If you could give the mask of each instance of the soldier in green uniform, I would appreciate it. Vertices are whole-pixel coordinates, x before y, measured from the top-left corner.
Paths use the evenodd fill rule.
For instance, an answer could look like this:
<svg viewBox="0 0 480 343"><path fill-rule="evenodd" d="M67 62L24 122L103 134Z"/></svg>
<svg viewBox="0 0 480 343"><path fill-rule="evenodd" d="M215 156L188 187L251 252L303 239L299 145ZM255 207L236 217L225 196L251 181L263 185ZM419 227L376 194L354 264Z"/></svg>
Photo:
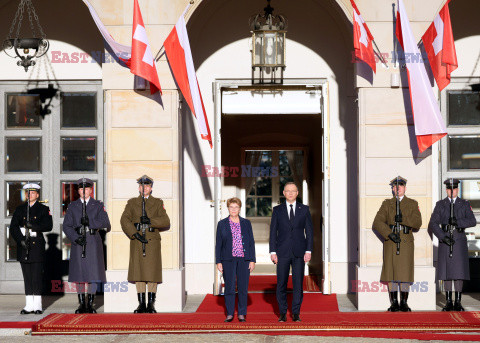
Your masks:
<svg viewBox="0 0 480 343"><path fill-rule="evenodd" d="M127 204L121 217L121 223L122 229L130 240L130 254L128 276L127 278L129 282L136 283L139 305L133 313L157 313L154 307L158 283L162 283L161 237L159 232L168 230L170 227L170 220L165 210L164 205L162 200L151 195L153 184L153 180L146 175L136 180L138 181L140 196L130 199ZM148 283L148 307L146 304L146 296L145 298Z"/></svg>
<svg viewBox="0 0 480 343"><path fill-rule="evenodd" d="M416 201L405 196L406 186L407 180L401 177L397 177L390 182L392 189L393 197L389 199L384 200L374 220L373 227L384 238L383 249L383 263L380 281L388 284L390 301L391 305L388 310L392 312L401 311L406 312L411 311L407 303L410 284L414 282L414 243L413 230L417 230L421 227L422 223L421 215L417 201ZM398 196L400 210L398 214L396 210L397 194ZM396 233L395 226L395 222L399 223L400 232ZM400 305L398 302L398 290L400 287Z"/></svg>

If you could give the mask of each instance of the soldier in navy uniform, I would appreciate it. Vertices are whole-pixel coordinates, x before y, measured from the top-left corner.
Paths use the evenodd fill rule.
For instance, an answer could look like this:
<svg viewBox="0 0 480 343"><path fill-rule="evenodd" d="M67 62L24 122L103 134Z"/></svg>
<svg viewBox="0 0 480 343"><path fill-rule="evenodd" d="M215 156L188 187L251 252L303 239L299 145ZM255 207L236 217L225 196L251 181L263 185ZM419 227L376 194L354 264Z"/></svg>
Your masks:
<svg viewBox="0 0 480 343"><path fill-rule="evenodd" d="M45 258L45 240L42 232L50 232L53 226L51 214L48 207L38 202L40 187L38 184L30 183L23 187L26 194L27 202L17 207L12 218L9 230L10 234L17 244L17 259L21 265L25 288L26 300L26 306L21 310L20 314L43 314L42 299L43 269ZM29 219L27 222L27 206L30 205L29 214ZM30 240L26 236L26 230L30 231Z"/></svg>
<svg viewBox="0 0 480 343"><path fill-rule="evenodd" d="M468 201L458 197L458 184L461 182L457 179L445 179L447 197L437 202L429 223L429 228L439 240L438 255L437 276L438 280L444 280L446 296L446 304L441 311L464 311L461 301L461 297L463 285L463 280L470 280L468 250L467 239L465 233L465 229L476 225L476 220L470 205ZM453 239L451 239L448 231L447 224L454 226ZM453 197L454 216L450 218L450 205ZM455 303L453 304L452 297L453 285L455 289ZM450 246L452 246L453 250L450 258Z"/></svg>
<svg viewBox="0 0 480 343"><path fill-rule="evenodd" d="M94 299L98 286L106 282L106 278L103 247L103 243L98 230L103 229L110 231L111 227L108 215L102 202L91 197L92 191L93 181L87 178L77 180L78 190L80 197L69 205L63 223L63 231L71 241L71 249L69 267L69 276L68 281L76 283L79 303L79 306L74 313L96 313L94 306ZM84 196L86 204L86 217L82 216ZM83 227L89 228L86 233L86 239L80 234ZM85 246L85 257L82 257L83 246ZM85 291L88 295L86 300Z"/></svg>

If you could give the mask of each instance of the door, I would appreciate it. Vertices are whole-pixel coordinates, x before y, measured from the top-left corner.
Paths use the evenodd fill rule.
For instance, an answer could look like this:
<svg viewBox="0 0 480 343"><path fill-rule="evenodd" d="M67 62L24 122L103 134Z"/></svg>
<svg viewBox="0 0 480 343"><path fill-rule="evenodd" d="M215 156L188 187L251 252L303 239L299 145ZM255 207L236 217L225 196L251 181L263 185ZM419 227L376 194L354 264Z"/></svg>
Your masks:
<svg viewBox="0 0 480 343"><path fill-rule="evenodd" d="M95 182L94 189L95 198L102 200L104 196L104 169L103 96L100 82L62 82L54 85L58 92L49 93L49 85L45 83L36 83L34 87L28 87L23 83L8 82L0 84L0 105L3 124L0 128L0 136L3 143L0 149L0 171L2 175L0 191L4 199L0 220L3 225L4 233L1 237L0 282L0 293L23 293L23 279L20 266L16 261L16 244L9 235L8 230L12 215L16 207L26 200L21 187L27 182L36 182L41 185L40 198L48 206L53 217L53 230L46 235L47 260L45 272L48 278L58 279L67 276L70 243L62 232L63 217L69 203L79 197L74 182L83 177L91 178ZM50 291L48 283L45 290Z"/></svg>
<svg viewBox="0 0 480 343"><path fill-rule="evenodd" d="M250 148L243 150L244 171L244 184L242 190L242 201L245 205L243 216L251 221L255 240L257 264L267 265L256 269L262 273L275 273L275 269L270 260L269 245L269 234L270 224L273 207L285 202L283 191L286 182L294 182L299 188L298 202L308 205L307 166L307 148L285 148L281 150L255 150Z"/></svg>

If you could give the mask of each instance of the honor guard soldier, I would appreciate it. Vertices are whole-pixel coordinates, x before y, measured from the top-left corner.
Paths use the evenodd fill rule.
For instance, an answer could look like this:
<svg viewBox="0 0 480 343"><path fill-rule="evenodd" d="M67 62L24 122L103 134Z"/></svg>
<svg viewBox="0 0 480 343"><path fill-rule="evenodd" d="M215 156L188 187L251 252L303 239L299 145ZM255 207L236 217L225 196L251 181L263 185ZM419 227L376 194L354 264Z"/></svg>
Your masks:
<svg viewBox="0 0 480 343"><path fill-rule="evenodd" d="M447 197L437 202L431 217L429 224L429 228L439 240L438 253L437 280L444 280L446 296L446 304L441 311L465 311L461 304L461 297L463 285L463 280L470 280L468 248L465 230L467 228L476 226L476 220L470 205L468 201L458 197L458 184L461 182L457 179L445 179ZM455 303L452 302L452 296L453 284L455 289Z"/></svg>
<svg viewBox="0 0 480 343"><path fill-rule="evenodd" d="M153 184L153 179L145 175L136 180L139 185L139 196L128 201L121 218L121 223L122 229L130 240L130 254L128 276L127 278L129 282L136 283L137 295L139 304L133 313L156 313L155 304L157 285L162 282L161 239L159 232L168 230L170 227L170 220L165 210L164 205L162 200L151 195ZM148 307L145 298L147 288L148 283Z"/></svg>
<svg viewBox="0 0 480 343"><path fill-rule="evenodd" d="M63 231L71 242L71 248L69 266L69 282L76 283L79 305L75 313L96 313L94 306L94 302L95 296L98 286L106 282L106 278L103 245L99 230L104 229L108 232L111 228L109 218L104 206L103 202L92 198L93 188L93 180L86 178L82 178L77 181L79 197L80 198L70 203L66 212L63 223ZM88 295L86 300L85 291Z"/></svg>
<svg viewBox="0 0 480 343"><path fill-rule="evenodd" d="M389 295L391 305L387 310L392 312L401 311L406 312L411 311L407 303L410 284L414 282L414 239L412 231L417 230L421 227L422 223L421 215L417 201L406 197L405 193L407 180L399 176L390 182L394 197L384 200L374 220L373 227L384 238L383 247L383 263L380 281L388 283ZM400 286L400 305L398 302L398 289Z"/></svg>
<svg viewBox="0 0 480 343"><path fill-rule="evenodd" d="M38 201L40 188L39 184L29 183L22 188L25 190L27 202L17 207L13 215L9 229L10 234L17 244L17 259L20 263L24 280L26 299L26 306L21 310L20 314L43 314L42 299L43 270L45 258L45 239L42 233L51 231L53 226L52 219L49 208Z"/></svg>

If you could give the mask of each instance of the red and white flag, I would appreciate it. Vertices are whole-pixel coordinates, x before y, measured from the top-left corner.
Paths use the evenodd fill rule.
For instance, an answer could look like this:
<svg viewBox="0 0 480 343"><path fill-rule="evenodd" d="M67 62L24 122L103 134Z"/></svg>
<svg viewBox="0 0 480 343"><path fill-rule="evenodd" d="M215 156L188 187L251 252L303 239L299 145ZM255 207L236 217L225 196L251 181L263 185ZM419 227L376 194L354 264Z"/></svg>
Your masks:
<svg viewBox="0 0 480 343"><path fill-rule="evenodd" d="M449 9L448 5L451 0L448 0L446 3L434 19L434 20L425 33L422 38L423 43L428 56L433 75L441 92L450 82L451 77L450 75L458 66L450 17Z"/></svg>
<svg viewBox="0 0 480 343"><path fill-rule="evenodd" d="M212 148L213 147L209 125L197 79L192 56L184 16L188 7L180 17L164 43L165 52L171 69L176 82L192 113L196 116L197 123L202 139L207 140Z"/></svg>
<svg viewBox="0 0 480 343"><path fill-rule="evenodd" d="M424 151L447 134L445 125L439 109L438 102L434 95L424 64L421 60L421 55L413 35L404 5L403 0L398 0L398 8L396 22L396 36L404 51L406 58L407 73L408 77L410 96L413 114L418 147L420 152ZM412 58L416 56L420 58Z"/></svg>
<svg viewBox="0 0 480 343"><path fill-rule="evenodd" d="M150 87L151 95L159 91L161 95L162 93L154 58L148 41L145 27L139 7L138 0L134 0L134 9L132 33L132 49L130 71L134 74L150 82Z"/></svg>
<svg viewBox="0 0 480 343"><path fill-rule="evenodd" d="M369 65L376 74L376 64L372 42L374 39L371 33L361 15L354 1L355 0L350 0L353 7L353 34L354 38L353 41L355 53L356 58L360 59Z"/></svg>
<svg viewBox="0 0 480 343"><path fill-rule="evenodd" d="M110 34L93 7L88 0L82 0L87 6L96 25L106 42L109 46L113 53L120 59L124 62L127 67L130 67L131 51L132 50L131 46L124 45L117 43L114 39Z"/></svg>

